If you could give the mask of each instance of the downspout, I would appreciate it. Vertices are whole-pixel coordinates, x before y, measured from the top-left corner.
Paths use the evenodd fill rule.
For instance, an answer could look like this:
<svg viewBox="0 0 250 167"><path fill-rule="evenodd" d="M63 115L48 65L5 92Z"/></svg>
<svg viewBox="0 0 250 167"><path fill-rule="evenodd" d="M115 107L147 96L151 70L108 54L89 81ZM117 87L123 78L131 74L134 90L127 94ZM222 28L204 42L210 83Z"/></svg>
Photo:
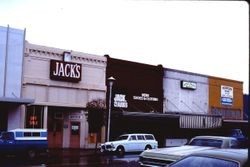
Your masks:
<svg viewBox="0 0 250 167"><path fill-rule="evenodd" d="M8 44L9 38L8 40L9 36L9 24L7 27L6 36L6 40L5 55L5 61L4 76L4 81L3 85L4 83L3 87L4 91L3 89L3 97L7 96L6 95L6 85L7 73L7 69L8 55Z"/></svg>
<svg viewBox="0 0 250 167"><path fill-rule="evenodd" d="M26 28L24 29L23 40L23 48L22 61L22 65L21 80L21 84L20 93L20 97L22 97L23 91L22 92L23 87L24 75L24 71L23 73L24 69L24 63L25 51L26 45L25 40L26 32Z"/></svg>

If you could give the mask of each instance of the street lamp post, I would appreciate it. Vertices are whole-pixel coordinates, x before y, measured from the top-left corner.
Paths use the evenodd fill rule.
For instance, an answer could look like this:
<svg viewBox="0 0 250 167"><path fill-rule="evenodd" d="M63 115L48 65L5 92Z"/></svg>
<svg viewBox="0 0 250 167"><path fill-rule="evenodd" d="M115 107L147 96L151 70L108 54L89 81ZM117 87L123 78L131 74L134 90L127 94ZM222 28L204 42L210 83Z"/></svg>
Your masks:
<svg viewBox="0 0 250 167"><path fill-rule="evenodd" d="M108 113L108 120L107 135L107 141L109 141L110 133L110 127L111 113L111 108L112 94L112 87L115 80L115 78L111 76L111 77L108 78L109 86L109 106L108 110L109 108Z"/></svg>

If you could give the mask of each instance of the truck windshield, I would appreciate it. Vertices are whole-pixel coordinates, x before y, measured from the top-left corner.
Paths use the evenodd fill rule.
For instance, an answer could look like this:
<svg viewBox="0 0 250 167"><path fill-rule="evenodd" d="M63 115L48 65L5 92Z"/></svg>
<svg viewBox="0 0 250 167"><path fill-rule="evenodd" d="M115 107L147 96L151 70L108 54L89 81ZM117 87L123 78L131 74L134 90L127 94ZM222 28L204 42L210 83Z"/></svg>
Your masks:
<svg viewBox="0 0 250 167"><path fill-rule="evenodd" d="M5 140L13 140L13 136L14 138L13 133L9 132L5 132L7 133L2 133L0 139Z"/></svg>

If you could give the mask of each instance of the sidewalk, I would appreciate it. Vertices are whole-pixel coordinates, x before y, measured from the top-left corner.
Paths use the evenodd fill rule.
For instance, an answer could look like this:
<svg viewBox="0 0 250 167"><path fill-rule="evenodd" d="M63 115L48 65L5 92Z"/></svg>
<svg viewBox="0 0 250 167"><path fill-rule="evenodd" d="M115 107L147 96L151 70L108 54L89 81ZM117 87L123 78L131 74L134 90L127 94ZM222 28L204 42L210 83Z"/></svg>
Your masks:
<svg viewBox="0 0 250 167"><path fill-rule="evenodd" d="M90 156L97 155L101 154L100 153L98 149L95 153L95 149L79 149L63 148L60 148L56 149L49 149L49 156L54 157L74 157L79 156L77 157Z"/></svg>

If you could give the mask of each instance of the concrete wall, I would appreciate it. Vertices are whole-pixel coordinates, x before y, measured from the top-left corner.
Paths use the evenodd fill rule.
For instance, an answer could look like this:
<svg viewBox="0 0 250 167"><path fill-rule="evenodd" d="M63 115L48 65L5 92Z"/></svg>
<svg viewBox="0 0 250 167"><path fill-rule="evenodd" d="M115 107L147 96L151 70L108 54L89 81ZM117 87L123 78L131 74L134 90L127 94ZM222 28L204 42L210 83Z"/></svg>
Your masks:
<svg viewBox="0 0 250 167"><path fill-rule="evenodd" d="M208 114L208 78L205 76L187 72L176 70L169 69L165 69L163 83L164 96L164 100L163 104L164 112L182 112L189 113L204 114ZM194 90L181 88L181 81L187 81L196 83L196 89Z"/></svg>
<svg viewBox="0 0 250 167"><path fill-rule="evenodd" d="M14 106L9 110L8 115L8 130L10 130L18 128L24 128L24 117L23 112L24 114L23 109L24 105L20 105L22 106Z"/></svg>
<svg viewBox="0 0 250 167"><path fill-rule="evenodd" d="M24 48L25 30L21 30L8 27L1 27L0 25L0 97L20 98L21 96L22 73L22 68L23 58Z"/></svg>
<svg viewBox="0 0 250 167"><path fill-rule="evenodd" d="M63 53L67 50L31 44L26 41L23 71L23 97L26 98L35 99L35 103L32 105L37 105L44 106L45 109L51 107L63 107L63 128L61 133L62 137L62 148L70 148L70 126L72 121L80 122L81 131L80 134L80 148L88 148L93 144L88 143L88 123L85 115L86 113L86 104L94 99L106 99L106 87L105 83L106 77L106 68L107 62L106 57L102 56L92 55L75 51L71 51L72 59L70 62L74 63L81 64L81 80L78 82L62 81L52 80L50 77L50 66L51 60L63 61ZM80 116L75 120L69 119L70 115L75 115ZM43 124L49 129L51 125ZM45 123L48 117L44 115ZM52 109L52 111L48 110L48 112L54 112Z"/></svg>
<svg viewBox="0 0 250 167"><path fill-rule="evenodd" d="M6 112L9 114L5 117L0 118L0 121L4 121L2 119L8 120L6 125L7 129L2 130L8 130L23 127L23 112L24 106L15 102L19 101L22 96L21 92L22 84L22 72L24 49L25 30L23 30L7 27L0 27L0 98L9 100L13 103L9 104L1 103L0 108L0 112ZM2 111L3 107L5 110L7 107L7 111Z"/></svg>
<svg viewBox="0 0 250 167"><path fill-rule="evenodd" d="M62 55L65 50L55 48L47 47L26 43L25 55L24 60L24 66L23 95L26 98L30 98L35 99L35 105L61 106L80 107L85 107L87 102L91 101L92 99L99 98L106 99L106 88L105 84L106 70L106 58L104 57L92 55L87 54L78 52L72 52L73 57L72 62L74 62L82 64L82 79L80 82L76 83L61 81L50 80L50 59L59 60L63 59Z"/></svg>
<svg viewBox="0 0 250 167"><path fill-rule="evenodd" d="M213 114L221 114L223 117L223 119L230 119L228 120L235 119L243 119L243 82L232 80L215 77L209 77L209 108L211 108L210 113ZM228 87L232 90L227 93L229 94L225 96L225 92L224 94L223 91L222 87ZM223 102L223 98L228 98L229 102L227 103Z"/></svg>

